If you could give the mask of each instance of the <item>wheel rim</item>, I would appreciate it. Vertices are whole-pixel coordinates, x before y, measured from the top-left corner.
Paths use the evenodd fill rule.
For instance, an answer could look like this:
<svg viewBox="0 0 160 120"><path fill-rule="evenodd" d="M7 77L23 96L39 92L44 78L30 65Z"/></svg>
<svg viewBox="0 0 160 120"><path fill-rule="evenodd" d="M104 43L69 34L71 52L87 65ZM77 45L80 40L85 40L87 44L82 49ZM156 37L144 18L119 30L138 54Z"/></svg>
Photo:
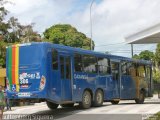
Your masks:
<svg viewBox="0 0 160 120"><path fill-rule="evenodd" d="M101 104L100 103L102 102L102 94L101 93L97 93L97 103Z"/></svg>
<svg viewBox="0 0 160 120"><path fill-rule="evenodd" d="M88 105L89 103L90 105L90 96L86 94L84 96L84 103Z"/></svg>

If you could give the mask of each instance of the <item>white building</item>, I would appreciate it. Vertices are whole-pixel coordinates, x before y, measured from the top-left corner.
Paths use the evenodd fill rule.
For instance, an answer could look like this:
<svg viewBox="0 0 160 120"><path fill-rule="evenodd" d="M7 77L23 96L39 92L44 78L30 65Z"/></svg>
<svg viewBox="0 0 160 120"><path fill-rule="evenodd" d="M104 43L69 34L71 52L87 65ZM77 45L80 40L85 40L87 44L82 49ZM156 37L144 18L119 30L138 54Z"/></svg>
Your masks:
<svg viewBox="0 0 160 120"><path fill-rule="evenodd" d="M136 44L149 44L156 43L160 43L160 23L158 24L157 24L148 28L133 34L128 36L125 38L126 42L126 43L131 44L131 54L133 57L133 50L134 52L133 47L133 45Z"/></svg>
<svg viewBox="0 0 160 120"><path fill-rule="evenodd" d="M131 44L143 44L156 43L160 43L160 23L158 24L157 24L153 26L138 32L128 36L125 38L126 42L126 43Z"/></svg>

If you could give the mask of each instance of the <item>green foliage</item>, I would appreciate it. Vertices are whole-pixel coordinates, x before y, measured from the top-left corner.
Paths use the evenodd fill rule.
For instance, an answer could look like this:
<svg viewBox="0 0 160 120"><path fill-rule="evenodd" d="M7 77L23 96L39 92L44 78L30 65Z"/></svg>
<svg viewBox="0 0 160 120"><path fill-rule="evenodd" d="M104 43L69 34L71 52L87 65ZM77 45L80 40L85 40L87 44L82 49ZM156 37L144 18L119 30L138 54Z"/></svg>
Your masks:
<svg viewBox="0 0 160 120"><path fill-rule="evenodd" d="M0 14L1 12L0 17L0 21L3 21L5 16L9 13L8 12L2 5L4 4L1 4L3 0L0 0L1 7L0 8Z"/></svg>
<svg viewBox="0 0 160 120"><path fill-rule="evenodd" d="M6 51L6 43L2 41L0 41L0 65L1 67L5 67L5 61L6 53L5 55Z"/></svg>
<svg viewBox="0 0 160 120"><path fill-rule="evenodd" d="M160 65L160 44L157 44L157 46L155 54L155 59L159 67Z"/></svg>
<svg viewBox="0 0 160 120"><path fill-rule="evenodd" d="M33 24L27 25L22 25L19 23L17 18L11 17L8 21L4 19L8 13L9 12L5 9L4 4L9 2L4 0L0 0L0 67L5 67L6 50L6 46L11 45L9 44L21 43L35 41L33 42L41 41L41 37L37 32L33 31Z"/></svg>
<svg viewBox="0 0 160 120"><path fill-rule="evenodd" d="M159 112L155 114L150 116L150 117L145 120L160 120L160 112Z"/></svg>
<svg viewBox="0 0 160 120"><path fill-rule="evenodd" d="M133 57L133 58L138 59L149 60L153 60L154 58L154 53L148 50L144 50L146 51L142 51L138 56L136 53Z"/></svg>
<svg viewBox="0 0 160 120"><path fill-rule="evenodd" d="M153 79L154 83L160 83L160 71L159 70L155 72L153 72Z"/></svg>
<svg viewBox="0 0 160 120"><path fill-rule="evenodd" d="M148 50L144 50L146 51L142 51L139 55L140 59L149 60L153 60L154 58L154 53Z"/></svg>
<svg viewBox="0 0 160 120"><path fill-rule="evenodd" d="M140 59L139 55L135 54L133 57L133 59Z"/></svg>
<svg viewBox="0 0 160 120"><path fill-rule="evenodd" d="M56 44L62 44L68 46L77 47L86 49L90 50L90 45L91 39L87 37L86 36L86 35L82 33L77 31L77 29L68 24L58 24L56 25L55 25L45 30L44 35L44 41L46 41ZM94 42L91 43L93 43L93 48L91 49L94 49Z"/></svg>

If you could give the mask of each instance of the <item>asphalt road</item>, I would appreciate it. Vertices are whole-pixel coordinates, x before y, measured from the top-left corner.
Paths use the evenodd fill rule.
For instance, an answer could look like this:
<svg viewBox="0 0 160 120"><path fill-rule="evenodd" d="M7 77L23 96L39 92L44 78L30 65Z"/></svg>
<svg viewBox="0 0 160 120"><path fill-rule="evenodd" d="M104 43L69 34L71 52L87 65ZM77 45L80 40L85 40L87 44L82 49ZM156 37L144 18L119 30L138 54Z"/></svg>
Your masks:
<svg viewBox="0 0 160 120"><path fill-rule="evenodd" d="M62 108L60 107L56 110L49 110L45 103L41 103L29 106L25 106L21 107L13 108L13 111L8 111L4 113L4 119L13 119L17 118L22 119L40 119L47 120L51 119L58 120L142 120L160 111L160 99L157 99L157 96L153 96L155 97L151 99L146 99L145 103L143 104L135 104L135 102L133 101L122 101L117 105L113 105L108 102L104 103L105 104L101 107L93 107L89 109L86 110L80 109L78 105L74 105L76 106L72 108Z"/></svg>

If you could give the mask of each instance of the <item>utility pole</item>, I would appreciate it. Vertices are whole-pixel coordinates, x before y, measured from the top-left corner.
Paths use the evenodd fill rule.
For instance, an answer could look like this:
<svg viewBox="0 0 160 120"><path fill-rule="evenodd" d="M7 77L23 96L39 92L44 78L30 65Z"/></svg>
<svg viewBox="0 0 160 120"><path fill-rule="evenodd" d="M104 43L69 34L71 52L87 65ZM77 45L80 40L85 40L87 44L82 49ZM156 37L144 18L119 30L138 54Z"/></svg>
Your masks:
<svg viewBox="0 0 160 120"><path fill-rule="evenodd" d="M92 8L93 2L96 0L92 0L90 7L90 27L91 39L90 46L92 51L92 46L93 48L92 43Z"/></svg>
<svg viewBox="0 0 160 120"><path fill-rule="evenodd" d="M133 59L133 44L131 44L131 56Z"/></svg>

